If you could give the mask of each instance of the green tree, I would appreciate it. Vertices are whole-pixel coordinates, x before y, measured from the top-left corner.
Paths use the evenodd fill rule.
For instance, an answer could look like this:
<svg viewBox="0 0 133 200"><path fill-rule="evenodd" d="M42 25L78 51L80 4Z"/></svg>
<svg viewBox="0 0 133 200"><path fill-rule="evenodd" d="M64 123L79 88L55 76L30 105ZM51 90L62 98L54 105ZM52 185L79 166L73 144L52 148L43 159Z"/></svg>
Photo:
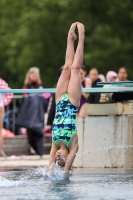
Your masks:
<svg viewBox="0 0 133 200"><path fill-rule="evenodd" d="M0 70L0 76L7 80L12 88L17 88L23 85L25 74L30 67L35 66L40 67L41 75L43 81L47 87L51 87L56 81L58 68L64 63L64 59L66 46L66 40L68 29L72 22L79 21L84 23L86 31L85 46L85 51L84 62L88 69L92 67L98 68L100 73L106 74L107 70L113 70L117 71L119 67L124 66L129 70L130 79L133 79L133 72L132 68L133 58L132 54L133 52L133 7L132 0L122 1L124 0L102 0L104 1L96 0L86 0L82 1L78 0L74 1L70 0L50 0L52 1L44 0L0 0Z"/></svg>

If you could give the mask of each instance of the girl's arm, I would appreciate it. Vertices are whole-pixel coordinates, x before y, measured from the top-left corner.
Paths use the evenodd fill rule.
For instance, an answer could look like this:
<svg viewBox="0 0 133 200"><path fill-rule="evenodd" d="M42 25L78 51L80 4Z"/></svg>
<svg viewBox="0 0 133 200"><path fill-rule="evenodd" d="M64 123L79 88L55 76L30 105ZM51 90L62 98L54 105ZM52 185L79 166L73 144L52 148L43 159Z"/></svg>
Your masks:
<svg viewBox="0 0 133 200"><path fill-rule="evenodd" d="M91 79L90 78L86 78L85 81L85 88L91 88L92 86ZM84 96L87 100L90 94L84 93L81 94Z"/></svg>
<svg viewBox="0 0 133 200"><path fill-rule="evenodd" d="M50 153L49 164L48 170L48 174L51 176L53 171L53 167L52 164L55 163L56 157L56 153L58 149L58 148L54 143L52 140L52 145Z"/></svg>
<svg viewBox="0 0 133 200"><path fill-rule="evenodd" d="M66 161L64 169L64 174L65 176L68 175L69 171L76 156L76 154L78 150L78 143L76 143L72 149L71 149Z"/></svg>
<svg viewBox="0 0 133 200"><path fill-rule="evenodd" d="M54 143L52 140L52 147L51 148L49 162L49 166L55 162L56 158L55 155L56 157L56 153L58 149L58 148Z"/></svg>

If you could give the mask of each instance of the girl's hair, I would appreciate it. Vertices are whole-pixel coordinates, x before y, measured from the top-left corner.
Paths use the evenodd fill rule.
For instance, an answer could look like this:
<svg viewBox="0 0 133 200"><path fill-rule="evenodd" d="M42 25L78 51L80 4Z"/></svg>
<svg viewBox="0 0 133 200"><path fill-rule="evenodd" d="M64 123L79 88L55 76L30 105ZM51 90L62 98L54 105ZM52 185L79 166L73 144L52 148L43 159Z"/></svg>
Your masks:
<svg viewBox="0 0 133 200"><path fill-rule="evenodd" d="M30 78L30 73L34 71L36 71L38 74L38 78L37 83L40 84L42 83L40 76L40 72L39 68L35 67L31 67L33 68L30 68L26 74L24 84L29 84L30 83L30 79L29 76Z"/></svg>
<svg viewBox="0 0 133 200"><path fill-rule="evenodd" d="M56 161L56 165L58 165L60 167L64 167L65 165L65 163L66 161L62 159L58 160L60 161Z"/></svg>
<svg viewBox="0 0 133 200"><path fill-rule="evenodd" d="M58 78L59 78L61 74L64 67L64 65L63 65L59 68L58 73Z"/></svg>

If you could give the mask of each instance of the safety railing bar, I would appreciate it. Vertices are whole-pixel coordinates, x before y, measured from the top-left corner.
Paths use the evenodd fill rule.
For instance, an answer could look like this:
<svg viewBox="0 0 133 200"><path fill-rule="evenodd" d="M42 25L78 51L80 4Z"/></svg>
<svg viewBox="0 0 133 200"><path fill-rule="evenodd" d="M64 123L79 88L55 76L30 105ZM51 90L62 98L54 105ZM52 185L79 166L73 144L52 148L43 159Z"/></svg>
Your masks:
<svg viewBox="0 0 133 200"><path fill-rule="evenodd" d="M133 92L133 87L131 88L132 87L127 88L129 87L118 87L116 88L84 88L83 87L82 92L87 93L109 93L124 92ZM31 94L36 93L55 93L56 91L56 89L52 88L49 88L45 89L16 89L0 90L0 93L12 93L16 94L19 93L17 94L28 93L33 93Z"/></svg>
<svg viewBox="0 0 133 200"><path fill-rule="evenodd" d="M106 85L115 86L113 85L118 86L127 86L125 87L130 86L132 86L133 88L133 81L123 81L121 82L97 82L96 85L98 86L102 86Z"/></svg>

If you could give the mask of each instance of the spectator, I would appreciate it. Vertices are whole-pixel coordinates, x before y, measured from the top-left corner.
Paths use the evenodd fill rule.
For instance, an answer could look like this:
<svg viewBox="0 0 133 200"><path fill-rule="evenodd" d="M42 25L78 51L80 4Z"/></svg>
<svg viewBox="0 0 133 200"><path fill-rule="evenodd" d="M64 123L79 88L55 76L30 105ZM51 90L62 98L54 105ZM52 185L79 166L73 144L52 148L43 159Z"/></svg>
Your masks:
<svg viewBox="0 0 133 200"><path fill-rule="evenodd" d="M78 113L78 117L83 117L88 116L87 100L89 96L90 95L86 93L82 93L81 99L80 101L80 105ZM85 75L86 77L86 72L87 72L85 67L86 66L82 65L80 70L80 74L82 86L84 88L90 88L91 86L91 82L90 78L86 78Z"/></svg>
<svg viewBox="0 0 133 200"><path fill-rule="evenodd" d="M129 81L127 80L128 76L128 73L126 68L125 67L121 67L120 69L119 67L118 74L118 79L117 77L116 81Z"/></svg>
<svg viewBox="0 0 133 200"><path fill-rule="evenodd" d="M92 88L98 87L97 86L97 84L96 86L97 82L101 82L100 78L98 78L98 70L96 68L92 68L89 73L89 77L91 80L92 84ZM88 98L88 102L91 103L99 103L100 97L100 93L91 93Z"/></svg>
<svg viewBox="0 0 133 200"><path fill-rule="evenodd" d="M16 120L16 124L17 126L27 128L27 130L28 140L30 145L30 149L31 153L36 153L40 155L41 157L43 154L43 145L44 125L44 114L47 110L47 100L45 99L45 95L39 94L32 95L28 95L26 92L24 95L25 96L21 106L20 111ZM34 67L30 68L26 75L26 76L23 88L25 89L29 88L28 89L38 88L39 89L44 87L44 86L41 80L40 75L39 69L37 67Z"/></svg>
<svg viewBox="0 0 133 200"><path fill-rule="evenodd" d="M4 106L7 106L11 102L13 98L13 94L12 93L8 94L0 93L0 153L1 153L3 146L4 141L2 135L3 122L4 112ZM0 77L0 89L10 89L10 88L6 82L2 79Z"/></svg>
<svg viewBox="0 0 133 200"><path fill-rule="evenodd" d="M102 82L106 82L105 76L103 74L99 74L98 77L101 81Z"/></svg>
<svg viewBox="0 0 133 200"><path fill-rule="evenodd" d="M45 88L45 87L41 80L40 76L40 72L39 68L35 67L31 67L33 68L30 68L26 75L24 83L23 89L34 89L41 88ZM26 93L25 92L24 96L28 95Z"/></svg>
<svg viewBox="0 0 133 200"><path fill-rule="evenodd" d="M112 71L108 71L106 75L106 81L109 82L115 82L118 76L116 72Z"/></svg>

